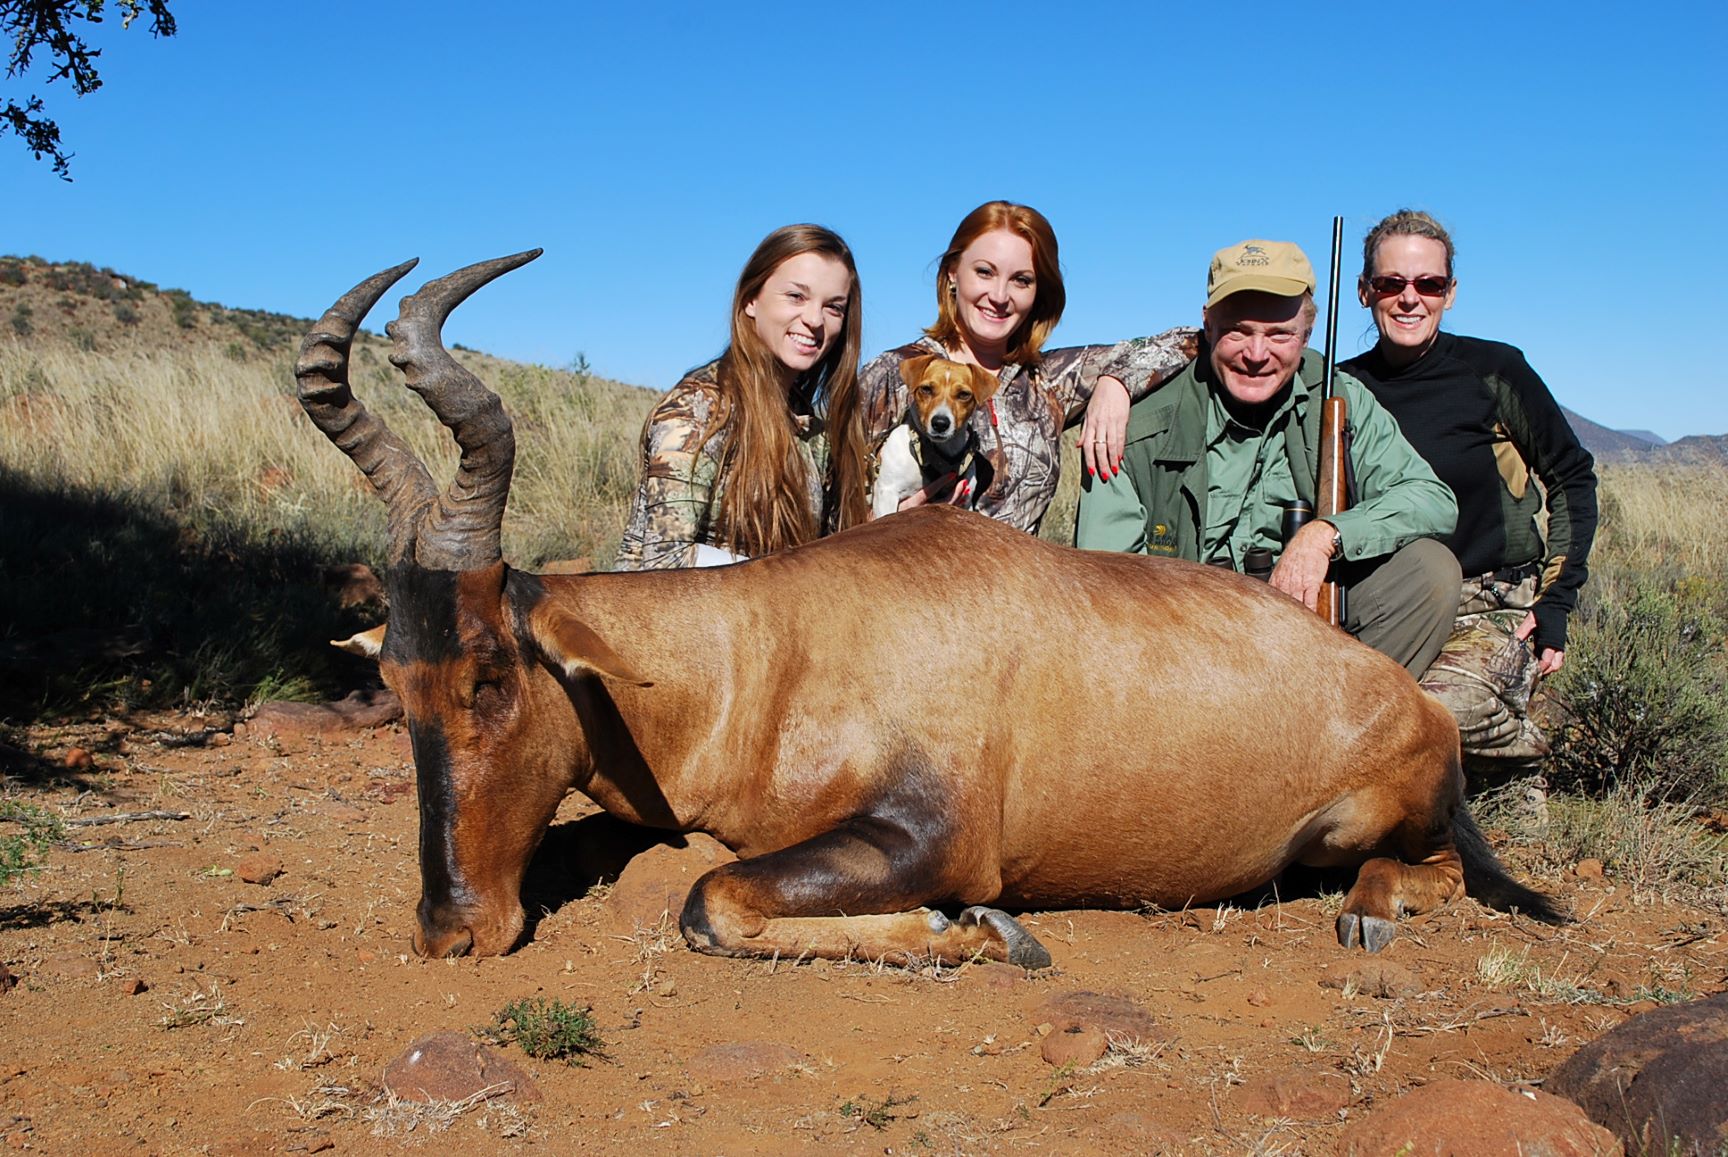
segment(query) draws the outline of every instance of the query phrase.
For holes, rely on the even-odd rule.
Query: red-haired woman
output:
[[[734,294],[728,347],[717,360],[690,372],[651,412],[644,426],[642,475],[615,566],[621,571],[718,564],[784,549],[866,519],[865,456],[860,424],[856,373],[861,329],[860,287],[852,254],[840,236],[820,226],[804,224],[779,228],[761,242],[743,269]]]
[[[1056,238],[1048,221],[1035,209],[1005,201],[990,201],[964,217],[939,263],[936,281],[938,318],[919,340],[876,356],[859,372],[865,434],[874,447],[904,418],[909,397],[899,371],[904,360],[932,353],[979,366],[999,376],[999,391],[971,418],[981,451],[993,470],[991,484],[972,503],[978,511],[1035,534],[1057,488],[1063,430],[1085,416],[1081,453],[1088,471],[1119,468],[1130,394],[1121,379],[1133,380],[1141,393],[1165,381],[1196,355],[1195,331],[1182,329],[1114,345],[1042,350],[1043,344],[1060,319],[1066,302]],[[914,495],[906,504],[943,496]]]

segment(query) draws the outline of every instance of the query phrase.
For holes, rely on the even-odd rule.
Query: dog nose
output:
[[[949,432],[952,425],[951,417],[939,413],[931,417],[930,424],[932,434],[939,436],[946,436]]]

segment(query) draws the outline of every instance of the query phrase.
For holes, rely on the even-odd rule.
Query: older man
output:
[[[1203,315],[1204,340],[1197,360],[1131,408],[1120,470],[1084,481],[1075,540],[1081,548],[1140,552],[1243,568],[1244,555],[1253,548],[1267,548],[1275,559],[1270,584],[1311,607],[1328,572],[1347,589],[1345,629],[1421,676],[1449,635],[1461,579],[1457,560],[1434,538],[1451,532],[1457,517],[1456,500],[1360,381],[1337,373],[1334,386],[1347,403],[1353,435],[1351,456],[1357,496],[1353,507],[1326,520],[1312,520],[1286,542],[1281,538],[1285,507],[1299,498],[1313,502],[1316,488],[1323,363],[1307,345],[1316,315],[1313,267],[1294,243],[1252,240],[1221,250],[1212,260]]]

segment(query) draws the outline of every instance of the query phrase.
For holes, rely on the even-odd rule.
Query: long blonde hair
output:
[[[718,363],[717,376],[721,402],[715,425],[725,431],[716,484],[721,494],[715,523],[719,540],[735,552],[754,557],[813,540],[825,529],[809,508],[807,487],[796,445],[796,434],[783,365],[763,341],[746,312],[780,263],[804,253],[820,253],[842,262],[851,279],[842,331],[823,360],[799,378],[792,388],[809,390],[814,411],[825,414],[831,459],[824,487],[830,520],[837,529],[866,520],[866,468],[856,375],[861,343],[861,291],[852,252],[836,233],[819,225],[797,224],[776,229],[761,242],[740,273],[733,300],[729,344]]]
[[[1043,344],[1062,317],[1066,299],[1059,263],[1057,239],[1048,220],[1034,208],[998,199],[978,206],[961,221],[940,260],[936,278],[938,321],[924,332],[952,350],[964,345],[964,335],[958,319],[957,298],[950,288],[962,252],[984,234],[1003,229],[1025,239],[1031,249],[1036,282],[1034,303],[1026,321],[1009,339],[1006,361],[1031,367],[1039,363]]]

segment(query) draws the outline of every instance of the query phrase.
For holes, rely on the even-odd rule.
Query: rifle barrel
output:
[[[1322,399],[1328,399],[1333,396],[1336,359],[1336,347],[1344,221],[1344,216],[1334,216],[1330,260],[1330,276],[1324,351],[1324,372]]]

